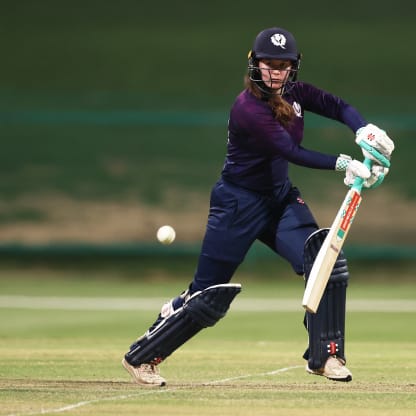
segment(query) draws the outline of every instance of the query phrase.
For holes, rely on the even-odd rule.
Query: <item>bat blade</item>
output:
[[[316,313],[333,268],[347,236],[362,199],[360,194],[361,188],[359,185],[349,190],[322,245],[315,260],[308,279],[302,302],[302,306],[309,312]]]

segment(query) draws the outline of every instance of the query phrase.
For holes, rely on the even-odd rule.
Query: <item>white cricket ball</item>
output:
[[[168,225],[163,225],[165,226],[160,227],[157,232],[157,240],[163,244],[168,245],[172,243],[175,239],[176,235],[174,228]]]

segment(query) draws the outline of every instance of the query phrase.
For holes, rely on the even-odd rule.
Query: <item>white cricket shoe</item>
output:
[[[130,365],[123,357],[122,363],[123,367],[127,370],[132,377],[135,383],[144,385],[159,386],[166,386],[166,380],[160,376],[159,372],[159,368],[155,365],[151,364],[142,364],[137,367]]]
[[[352,374],[349,369],[345,365],[345,361],[338,357],[334,356],[330,356],[327,360],[324,367],[319,369],[310,369],[306,364],[306,371],[311,374],[323,376],[331,380],[339,381],[348,382],[352,380]]]

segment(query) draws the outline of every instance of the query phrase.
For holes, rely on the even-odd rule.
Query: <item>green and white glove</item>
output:
[[[372,166],[371,171],[361,162],[357,160],[353,160],[350,156],[342,154],[337,158],[335,170],[340,171],[345,171],[344,185],[351,187],[353,185],[356,178],[359,177],[364,178],[363,187],[368,188],[375,188],[381,184],[389,171],[389,169],[380,165],[375,162]]]
[[[394,143],[386,133],[385,131],[372,124],[367,124],[367,125],[357,130],[355,141],[362,149],[363,155],[378,164],[386,167],[390,167],[391,154],[395,147]]]

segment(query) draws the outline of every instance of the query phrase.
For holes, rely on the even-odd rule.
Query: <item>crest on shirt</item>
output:
[[[304,205],[305,204],[304,200],[300,197],[297,197],[297,202],[300,204]]]
[[[294,110],[296,116],[298,117],[302,117],[302,109],[300,105],[300,104],[295,101],[292,106]]]
[[[276,46],[278,46],[282,48],[283,49],[287,49],[285,48],[286,42],[286,38],[283,34],[277,33],[270,37],[271,42]]]

